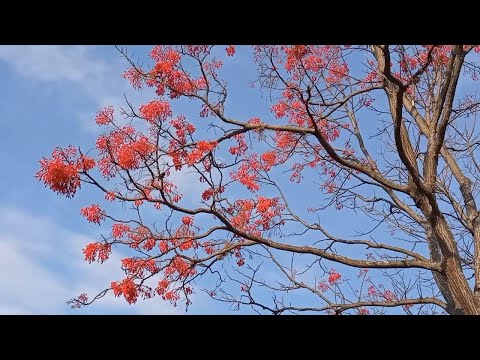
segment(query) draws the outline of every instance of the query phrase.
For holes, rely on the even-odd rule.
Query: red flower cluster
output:
[[[245,142],[244,138],[244,134],[238,134],[233,137],[237,142],[237,146],[233,146],[229,148],[229,152],[233,155],[241,155],[245,154],[248,149],[247,143]]]
[[[158,120],[165,120],[172,115],[172,110],[171,110],[169,102],[156,100],[148,103],[140,107],[140,115],[148,121],[148,122],[153,123]]]
[[[392,292],[390,290],[386,290],[383,295],[383,297],[384,297],[386,301],[392,301],[396,300],[396,295]]]
[[[72,309],[82,308],[80,307],[85,306],[88,301],[88,295],[85,293],[83,293],[79,295],[79,296],[68,301],[67,302],[68,306],[69,304]]]
[[[269,199],[262,196],[258,196],[257,212],[262,213],[264,213],[269,210],[272,206],[277,204],[278,203],[278,199]]]
[[[227,56],[233,56],[235,53],[235,46],[231,45],[227,46],[226,50]]]
[[[328,280],[331,286],[335,285],[341,278],[343,276],[337,272],[333,269],[331,269],[331,271],[329,275]]]
[[[146,81],[146,85],[156,87],[156,93],[160,96],[164,95],[168,90],[168,95],[173,99],[177,98],[183,95],[190,95],[194,94],[199,90],[205,88],[205,80],[202,76],[197,79],[193,79],[181,66],[181,54],[170,46],[155,46],[150,55],[156,62]],[[189,49],[193,56],[197,56],[201,53],[206,51],[206,48],[197,47]],[[204,63],[204,70],[209,71],[208,63]],[[217,66],[217,64],[210,64],[213,66]]]
[[[126,224],[118,223],[116,223],[112,225],[112,237],[116,239],[118,239],[122,238],[125,234],[130,232],[131,230],[130,226]]]
[[[328,284],[324,281],[323,281],[318,284],[318,289],[322,291],[323,292],[327,291],[329,288]]]
[[[197,162],[208,152],[212,150],[217,146],[217,142],[213,141],[210,142],[202,140],[197,143],[197,147],[187,156],[187,165],[191,165]]]
[[[103,220],[104,216],[104,212],[101,209],[98,204],[93,204],[93,205],[81,209],[80,211],[81,215],[85,217],[88,221],[94,223],[99,224],[101,220]]]
[[[368,315],[370,314],[368,309],[366,308],[359,308],[358,311],[358,315]]]
[[[284,50],[287,55],[287,56],[285,64],[285,68],[287,71],[291,71],[297,66],[298,66],[302,59],[307,53],[308,51],[306,46],[304,45],[295,45],[288,47],[284,47]]]
[[[143,77],[141,72],[137,69],[132,67],[124,72],[123,77],[129,81],[133,88],[137,90],[141,89],[143,81]]]
[[[101,156],[99,163],[99,167],[101,172],[105,177],[109,177],[115,175],[115,166],[117,165],[127,170],[137,169],[143,160],[147,159],[156,149],[155,145],[150,142],[146,136],[137,134],[131,126],[124,126],[98,138],[96,146]]]
[[[170,282],[169,280],[164,278],[165,279],[163,279],[159,281],[157,286],[156,291],[160,296],[162,296],[166,293],[168,288],[170,284]]]
[[[169,266],[166,267],[164,273],[167,277],[177,274],[179,278],[187,278],[187,277],[196,273],[195,269],[184,259],[182,257],[176,256],[171,260],[171,261]]]
[[[182,222],[183,224],[188,226],[193,224],[193,217],[189,216],[185,216],[182,218]]]
[[[258,172],[261,168],[261,164],[258,160],[258,158],[255,154],[246,159],[247,161],[243,162],[240,166],[238,170],[230,173],[231,179],[239,181],[243,185],[247,187],[251,191],[256,191],[260,189],[260,187],[257,181],[258,176]]]
[[[138,291],[137,286],[131,278],[127,278],[119,282],[112,282],[111,287],[114,293],[115,297],[122,295],[124,296],[126,300],[129,304],[133,304],[137,302],[138,296]]]
[[[269,171],[272,167],[276,165],[277,155],[277,151],[273,150],[262,154],[261,158],[263,162],[263,166],[266,171]]]
[[[378,295],[378,291],[376,290],[375,286],[371,285],[370,287],[369,285],[367,292],[368,296],[373,297]]]
[[[90,243],[83,249],[83,253],[85,257],[85,260],[91,263],[95,261],[102,263],[108,259],[110,255],[111,251],[111,244],[107,243]]]
[[[111,105],[100,110],[97,114],[95,120],[98,125],[106,125],[110,123],[113,123],[114,117],[113,119],[114,109]]]
[[[65,195],[68,197],[73,197],[77,189],[81,187],[79,172],[91,170],[95,165],[95,162],[92,158],[82,155],[77,159],[77,150],[72,146],[65,148],[57,148],[53,151],[51,159],[43,158],[40,162],[40,170],[36,173],[35,177],[55,192]]]
[[[225,191],[225,187],[224,186],[220,186],[213,189],[211,188],[207,189],[203,192],[201,196],[204,201],[206,201],[210,199],[214,195],[223,193]]]
[[[156,273],[158,270],[155,259],[150,259],[146,260],[137,258],[126,258],[122,260],[122,267],[126,273],[132,276],[139,277],[143,277],[146,269],[150,273]]]

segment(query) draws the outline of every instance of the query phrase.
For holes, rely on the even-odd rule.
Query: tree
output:
[[[106,129],[96,142],[96,157],[72,146],[55,149],[51,157],[42,159],[36,177],[55,192],[71,197],[86,183],[101,192],[106,200],[81,209],[81,213],[89,222],[111,226],[99,242],[88,244],[83,251],[86,261],[106,262],[114,248],[125,256],[120,265],[126,274],[90,300],[85,293],[69,302],[74,308],[89,304],[111,291],[131,304],[156,295],[175,304],[183,302],[187,307],[201,290],[216,300],[231,303],[233,310],[245,305],[261,313],[315,312],[365,314],[401,311],[412,313],[480,314],[480,219],[476,201],[480,183],[478,156],[479,132],[476,126],[480,102],[475,93],[468,93],[471,82],[477,80],[480,69],[476,62],[480,48],[470,45],[374,46],[254,46],[248,53],[259,74],[250,85],[265,99],[263,109],[253,109],[259,116],[248,119],[235,117],[228,107],[250,105],[230,95],[231,85],[225,79],[226,70],[240,50],[233,47],[198,46],[153,46],[150,65],[138,66],[124,49],[118,49],[132,65],[123,75],[135,89],[154,90],[151,101],[136,108],[129,100],[117,116],[112,106],[99,110],[95,122]],[[186,196],[193,175],[200,190]],[[182,112],[185,107],[195,107],[198,115],[186,117]],[[105,209],[122,203],[118,217]],[[243,59],[248,58],[246,48],[241,48]]]

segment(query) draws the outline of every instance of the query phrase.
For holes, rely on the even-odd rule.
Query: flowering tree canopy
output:
[[[476,201],[480,183],[480,168],[477,160],[480,135],[476,123],[480,103],[475,92],[469,90],[479,74],[478,49],[475,45],[367,46],[256,46],[250,47],[192,45],[186,46],[154,46],[147,65],[136,64],[123,49],[119,49],[130,64],[124,75],[134,89],[151,92],[151,101],[135,107],[128,100],[124,109],[102,108],[94,120],[103,130],[93,150],[85,153],[73,146],[55,149],[50,157],[41,159],[37,178],[53,191],[71,198],[82,186],[97,190],[98,202],[82,208],[79,213],[89,222],[103,226],[104,236],[83,249],[86,262],[105,262],[114,250],[124,257],[120,265],[126,274],[95,295],[82,294],[68,302],[74,307],[86,306],[110,292],[132,304],[151,297],[188,307],[202,291],[215,300],[230,303],[233,310],[247,306],[261,313],[315,312],[335,314],[416,313],[480,314],[480,219]],[[265,108],[251,109],[257,116],[242,119],[229,110],[232,106],[250,107],[231,90],[224,73],[235,70],[235,59],[239,54],[257,68],[257,78],[244,81],[265,98]],[[196,114],[182,113],[182,106],[188,102]],[[121,216],[106,210],[118,203]],[[191,178],[196,190],[185,195],[192,186]]]

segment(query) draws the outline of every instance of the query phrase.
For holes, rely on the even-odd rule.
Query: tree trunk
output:
[[[429,237],[429,243],[433,261],[434,260],[442,262],[442,274],[438,273],[434,274],[435,280],[448,306],[447,311],[450,314],[463,315],[476,315],[480,314],[480,304],[469,285],[461,266],[460,257],[452,234],[445,219],[441,215],[435,217],[432,222],[432,236]]]

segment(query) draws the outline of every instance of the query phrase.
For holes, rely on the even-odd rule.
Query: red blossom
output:
[[[251,156],[247,161],[242,163],[236,172],[232,172],[230,175],[234,180],[238,180],[242,185],[246,186],[249,190],[254,191],[261,189],[257,182],[258,171],[261,166],[256,156]]]
[[[119,282],[112,282],[111,287],[116,297],[123,295],[129,304],[133,304],[137,302],[139,291],[137,286],[131,278],[127,278]]]
[[[85,293],[83,293],[79,295],[79,296],[68,301],[67,302],[68,306],[69,304],[72,309],[77,309],[83,307],[88,301],[88,295]]]
[[[82,154],[79,159],[78,162],[78,168],[80,171],[84,171],[86,172],[94,168],[96,164],[94,159],[90,157],[86,156]]]
[[[201,196],[203,200],[207,201],[208,200],[212,197],[214,193],[214,189],[208,189],[204,191]]]
[[[156,243],[156,239],[152,237],[149,237],[143,242],[142,247],[143,249],[147,251],[150,251],[155,247]]]
[[[163,279],[159,281],[156,289],[157,293],[162,296],[163,295],[165,294],[170,284],[170,281],[166,279]]]
[[[184,216],[182,219],[182,223],[187,226],[192,224],[193,222],[193,217],[189,216]]]
[[[143,78],[141,73],[138,69],[134,68],[130,68],[124,72],[123,77],[129,81],[133,88],[139,90],[142,86]]]
[[[383,295],[383,297],[384,297],[386,301],[392,301],[396,300],[396,295],[392,292],[390,290],[386,290]]]
[[[165,101],[154,100],[140,107],[140,115],[144,118],[151,123],[154,123],[157,119],[161,120],[165,120],[169,117],[173,115],[169,103]]]
[[[367,292],[369,296],[373,297],[378,295],[378,291],[376,289],[372,284],[370,287],[369,285]]]
[[[41,169],[34,175],[38,180],[43,181],[45,185],[55,192],[65,195],[68,197],[73,197],[77,189],[81,187],[79,172],[80,168],[78,162],[73,159],[77,153],[76,149],[70,145],[68,148],[56,148],[52,154],[52,159],[43,158],[40,162]]]
[[[257,211],[260,213],[264,213],[270,209],[271,207],[277,203],[277,200],[275,199],[270,199],[260,196],[259,195],[258,200]]]
[[[80,211],[81,215],[85,217],[88,221],[94,223],[99,224],[102,219],[103,221],[104,215],[105,217],[104,213],[97,203],[90,206],[83,208]]]
[[[188,250],[194,246],[194,243],[192,239],[191,239],[188,238],[179,245],[179,249],[182,251],[184,251]]]
[[[322,291],[323,292],[327,291],[329,288],[328,284],[324,281],[323,281],[318,284],[318,289]]]
[[[129,225],[120,223],[116,223],[112,225],[112,237],[116,239],[120,239],[121,238],[127,233],[131,231],[131,229]]]
[[[109,191],[109,192],[106,193],[105,198],[107,201],[112,202],[116,199],[116,197],[115,193]]]
[[[261,158],[263,161],[265,170],[268,171],[275,165],[276,165],[277,156],[277,152],[275,151],[270,151],[263,154],[262,154]]]
[[[366,308],[359,308],[358,311],[358,315],[368,315],[370,314],[368,309]]]
[[[141,160],[144,159],[155,150],[154,145],[149,143],[148,139],[142,136],[139,140],[128,143],[121,146],[118,151],[118,164],[122,167],[126,169],[133,169],[137,168],[140,164]]]
[[[226,47],[226,50],[227,56],[233,56],[235,53],[235,47],[236,46],[230,45]]]
[[[335,285],[341,279],[342,275],[337,272],[333,269],[331,269],[328,279],[329,282],[331,286]]]
[[[100,110],[97,114],[95,120],[98,125],[106,125],[113,122],[113,119],[114,109],[111,105]]]
[[[248,149],[247,143],[245,142],[244,138],[244,134],[238,134],[234,136],[234,138],[237,142],[237,146],[233,146],[229,148],[229,152],[233,155],[241,155],[245,154]]]
[[[196,149],[195,149],[188,155],[187,160],[187,164],[191,165],[197,162],[208,152],[212,150],[217,146],[217,142],[215,141],[206,141],[202,140],[197,143]]]
[[[285,64],[285,68],[287,71],[291,71],[297,66],[301,63],[302,58],[308,53],[308,50],[306,46],[302,45],[296,45],[289,47],[285,47],[284,50],[287,55],[287,58]]]
[[[111,251],[111,244],[107,243],[90,243],[83,249],[83,253],[86,261],[90,263],[96,261],[102,263],[108,259],[110,255]]]

